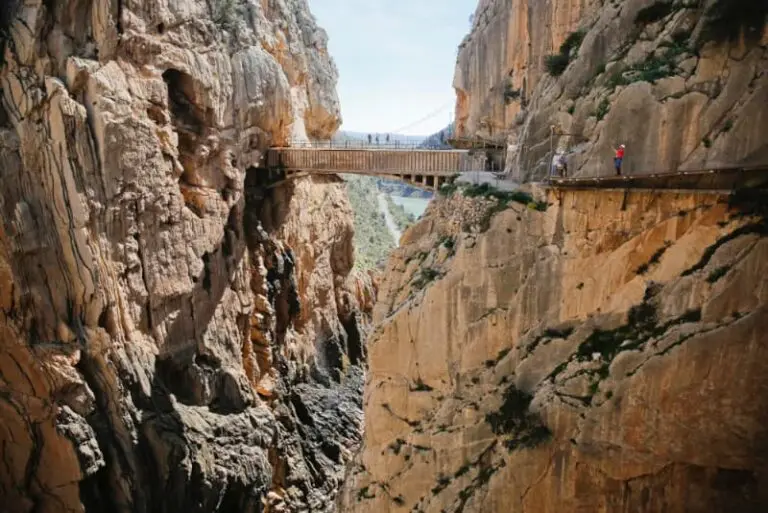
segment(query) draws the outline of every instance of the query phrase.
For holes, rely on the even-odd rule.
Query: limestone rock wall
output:
[[[350,452],[359,440],[364,333],[375,292],[371,277],[352,274],[352,215],[342,185],[329,178],[272,185],[260,164],[264,148],[293,138],[330,136],[340,124],[335,68],[328,55],[325,32],[316,25],[305,0],[83,0],[52,2],[5,2],[0,10],[3,58],[0,76],[0,213],[0,454],[0,502],[7,511],[80,512],[329,511]]]
[[[525,181],[546,175],[552,150],[566,151],[571,174],[597,176],[612,173],[613,148],[622,143],[627,145],[625,172],[637,174],[737,165],[764,164],[768,156],[765,133],[768,128],[768,9],[761,2],[708,0],[700,3],[677,0],[556,0],[538,3],[525,0],[484,0],[479,2],[471,32],[460,45],[454,84],[457,93],[456,118],[458,136],[492,139],[508,144],[507,170],[513,179]],[[559,54],[561,45],[577,32],[581,35],[566,53],[567,69],[555,78],[544,65],[548,56]]]
[[[423,221],[408,230],[388,264],[374,315],[376,328],[369,342],[369,372],[365,395],[365,433],[362,452],[350,470],[340,509],[351,512],[553,512],[761,512],[768,506],[766,430],[768,418],[768,277],[768,246],[765,197],[662,192],[568,191],[549,194],[546,212],[515,201],[487,221],[497,207],[493,199],[454,196],[431,205]]]

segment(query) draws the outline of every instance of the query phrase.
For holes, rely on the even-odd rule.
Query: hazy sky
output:
[[[452,118],[455,99],[452,82],[458,44],[470,29],[469,18],[477,5],[477,0],[309,0],[309,4],[319,23],[328,32],[330,52],[339,70],[340,77],[338,86],[343,118],[342,130],[366,132],[396,132],[410,134],[431,134],[446,126]],[[423,122],[415,123],[430,114],[436,114]]]

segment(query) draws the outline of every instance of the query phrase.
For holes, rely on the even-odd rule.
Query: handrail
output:
[[[570,176],[566,177],[552,176],[546,177],[550,180],[567,181],[580,180],[624,179],[641,178],[664,178],[669,177],[713,173],[732,171],[745,171],[768,170],[768,164],[751,164],[747,165],[716,165],[693,169],[679,169],[674,171],[658,172],[635,172],[631,174],[625,173],[618,175],[613,174],[586,176]]]
[[[407,143],[398,141],[382,142],[378,143],[374,142],[370,143],[366,141],[302,141],[290,142],[290,141],[283,145],[271,147],[270,149],[337,149],[341,150],[346,149],[358,149],[373,150],[378,149],[417,150],[464,151],[462,150],[457,150],[448,145],[417,143]]]
[[[744,166],[722,165],[705,168],[681,170],[668,172],[643,174],[587,176],[566,177],[554,176],[547,177],[544,185],[554,188],[563,187],[635,189],[668,189],[691,190],[733,190],[742,188],[757,189],[765,189],[768,185],[768,165],[759,165],[751,164]]]

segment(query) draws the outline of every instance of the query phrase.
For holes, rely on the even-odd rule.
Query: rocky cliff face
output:
[[[689,2],[678,0],[555,0],[541,3],[524,0],[481,0],[471,32],[461,44],[454,83],[457,93],[456,119],[458,136],[496,139],[508,143],[507,169],[513,178],[524,181],[546,174],[552,149],[567,152],[571,173],[591,176],[611,173],[612,148],[623,142],[627,145],[625,171],[638,174],[707,167],[762,163],[768,159],[765,132],[768,128],[768,10],[763,2],[712,0]]]
[[[352,274],[352,218],[342,185],[333,179],[303,180],[271,186],[269,173],[259,168],[263,149],[292,137],[329,137],[340,123],[335,70],[326,50],[326,34],[316,26],[305,0],[255,1],[247,0],[65,1],[4,2],[0,19],[4,41],[0,119],[0,167],[2,171],[0,251],[0,501],[9,512],[144,511],[329,511],[348,456],[360,437],[364,315],[372,309],[371,279]]]
[[[569,191],[547,195],[548,209],[521,194],[471,198],[456,194],[431,206],[425,218],[407,232],[390,260],[375,312],[376,328],[369,342],[369,374],[365,397],[365,435],[363,449],[348,478],[340,510],[354,512],[537,512],[760,512],[768,507],[768,427],[768,231],[764,196],[660,192]]]

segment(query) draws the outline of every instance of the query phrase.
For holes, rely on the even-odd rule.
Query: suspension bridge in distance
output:
[[[346,144],[342,142],[322,145],[304,145],[270,148],[266,154],[266,167],[270,170],[277,170],[285,174],[285,179],[312,174],[353,174],[373,176],[399,180],[420,188],[436,190],[445,183],[464,173],[486,171],[499,171],[503,169],[503,152],[479,149],[436,149],[393,143],[365,146],[361,144]]]

